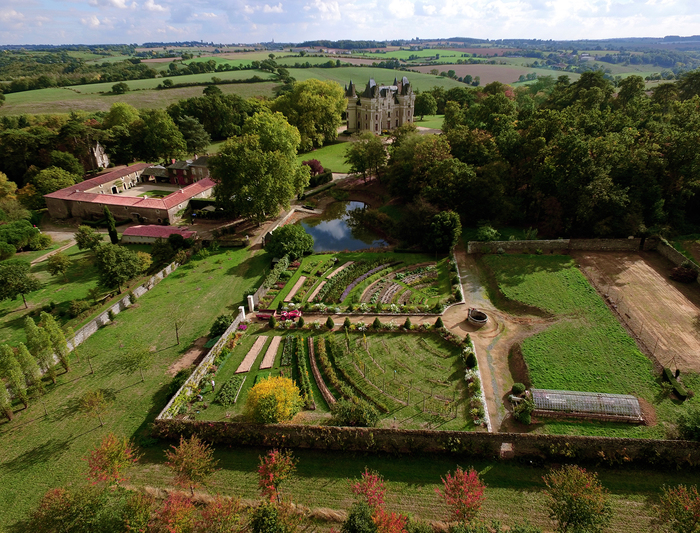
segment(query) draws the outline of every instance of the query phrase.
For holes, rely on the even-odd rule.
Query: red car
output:
[[[279,316],[282,320],[293,320],[297,319],[302,316],[302,314],[301,310],[296,309],[294,310],[286,311],[282,311]]]

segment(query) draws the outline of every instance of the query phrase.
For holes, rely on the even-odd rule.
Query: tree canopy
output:
[[[208,160],[212,179],[216,182],[215,194],[218,204],[238,216],[249,217],[258,222],[277,214],[280,206],[288,209],[290,200],[294,195],[302,192],[309,182],[309,168],[297,163],[296,152],[300,142],[300,137],[297,129],[289,125],[281,113],[259,113],[245,121],[242,136],[229,139],[223,146],[218,155]]]
[[[310,79],[305,81],[294,83],[290,92],[282,95],[273,102],[272,109],[283,113],[291,125],[295,126],[299,131],[301,137],[300,150],[304,152],[311,150],[337,138],[337,130],[341,123],[341,118],[347,104],[342,87],[334,81],[322,81],[315,79]]]
[[[304,253],[309,252],[313,249],[314,240],[312,236],[307,233],[302,226],[295,224],[288,224],[275,230],[267,239],[265,245],[265,249],[275,257],[280,258],[288,254],[291,260],[295,260],[302,256]]]
[[[28,294],[41,288],[41,284],[39,280],[29,273],[30,267],[29,263],[25,261],[17,259],[10,259],[0,263],[0,301],[5,300],[13,300],[21,295],[26,309],[28,307],[25,296]]]

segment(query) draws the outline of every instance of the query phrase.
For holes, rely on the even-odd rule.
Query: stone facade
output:
[[[370,79],[364,91],[360,94],[356,93],[356,88],[352,81],[346,88],[346,95],[348,99],[347,116],[348,123],[347,130],[353,133],[369,132],[380,134],[384,131],[395,129],[404,124],[412,123],[415,99],[415,95],[407,78],[403,77],[399,82],[396,78],[392,86],[379,86],[374,79]]]

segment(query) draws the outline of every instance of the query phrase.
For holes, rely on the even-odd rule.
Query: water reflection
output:
[[[387,245],[385,241],[369,230],[359,227],[351,227],[348,223],[349,217],[347,213],[355,209],[366,207],[363,202],[350,201],[346,202],[335,202],[329,205],[321,216],[303,219],[300,223],[314,239],[314,252],[354,250],[373,247],[381,247]]]

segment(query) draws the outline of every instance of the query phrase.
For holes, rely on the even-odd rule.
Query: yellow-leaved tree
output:
[[[257,423],[277,423],[290,421],[301,409],[302,402],[299,390],[291,379],[283,377],[269,377],[254,385],[250,390],[246,399],[245,410],[247,416]]]

